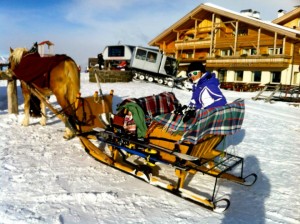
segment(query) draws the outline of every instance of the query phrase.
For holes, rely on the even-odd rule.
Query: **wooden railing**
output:
[[[206,66],[209,67],[219,68],[224,67],[234,67],[232,68],[239,67],[259,67],[264,68],[262,67],[283,68],[287,68],[291,59],[291,57],[287,55],[274,55],[262,56],[258,56],[254,55],[256,56],[248,56],[244,57],[238,56],[214,57],[207,57],[206,60]]]
[[[178,49],[187,49],[204,48],[208,48],[210,47],[211,39],[209,38],[206,38],[202,39],[193,39],[181,40],[175,41],[175,48]],[[257,45],[258,39],[257,41],[257,36],[240,36],[238,37],[237,46],[240,47],[253,47],[253,45]],[[217,38],[214,44],[215,49],[216,48],[227,48],[234,45],[235,40],[234,36],[229,36],[231,37],[221,37]],[[274,39],[272,38],[261,38],[260,41],[260,46],[274,46]],[[279,38],[276,42],[276,46],[280,46],[283,44],[283,40]]]
[[[175,43],[175,47],[177,50],[186,49],[190,49],[209,48],[210,46],[210,39],[205,39],[201,40],[196,40],[180,41],[176,41]]]

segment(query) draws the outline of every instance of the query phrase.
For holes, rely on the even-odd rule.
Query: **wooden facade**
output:
[[[264,84],[269,83],[280,83],[286,85],[300,85],[300,74],[299,70],[300,62],[300,9],[293,10],[292,16],[284,15],[285,20],[274,20],[274,22],[265,22],[256,17],[234,12],[209,3],[205,3],[200,5],[149,42],[149,46],[156,46],[166,54],[176,57],[180,64],[198,61],[206,64],[207,69],[216,73],[221,82],[231,82],[254,83]]]

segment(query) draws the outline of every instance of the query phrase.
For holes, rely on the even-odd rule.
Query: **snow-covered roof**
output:
[[[255,22],[257,22],[265,24],[271,26],[275,27],[274,28],[286,30],[286,31],[295,33],[296,34],[300,35],[300,31],[290,28],[275,24],[270,21],[267,21],[255,18],[246,14],[241,13],[230,10],[216,5],[211,3],[205,3],[202,5],[204,5],[218,9],[229,13],[234,14],[238,16],[244,17],[248,19],[253,20]]]

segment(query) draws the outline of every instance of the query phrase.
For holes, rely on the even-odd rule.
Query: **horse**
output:
[[[9,65],[8,73],[16,78],[20,80],[22,92],[24,99],[24,118],[22,122],[23,126],[29,126],[30,108],[30,102],[32,93],[40,99],[41,103],[41,112],[42,114],[40,124],[42,125],[46,125],[46,105],[65,123],[66,129],[63,137],[66,139],[71,139],[77,134],[73,127],[75,124],[70,124],[70,120],[75,120],[75,103],[80,90],[80,77],[77,64],[75,62],[71,57],[64,55],[58,55],[47,57],[41,57],[37,51],[28,50],[25,48],[16,48],[14,49],[10,48]],[[59,112],[53,108],[47,99],[52,95],[55,95],[57,102],[63,110]]]

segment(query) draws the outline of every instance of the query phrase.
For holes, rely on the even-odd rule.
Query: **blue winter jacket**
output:
[[[193,84],[193,92],[191,101],[189,106],[194,108],[197,109],[205,109],[213,107],[222,106],[226,105],[228,103],[227,102],[219,87],[220,84],[214,73],[206,72],[199,80],[197,83]]]

